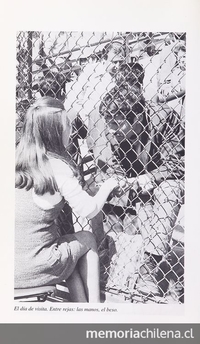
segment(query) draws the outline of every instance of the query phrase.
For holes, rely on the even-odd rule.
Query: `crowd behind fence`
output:
[[[184,302],[184,153],[186,49],[186,33],[164,32],[119,32],[115,33],[97,32],[23,32],[17,33],[16,138],[16,146],[20,140],[24,116],[29,106],[39,97],[49,95],[63,99],[65,107],[73,124],[72,137],[68,151],[80,170],[84,187],[90,195],[95,195],[101,182],[113,174],[127,179],[130,185],[120,196],[110,195],[101,213],[89,222],[73,213],[67,203],[58,220],[63,229],[63,233],[90,229],[90,224],[97,241],[100,259],[101,289],[106,296],[108,293],[116,295],[125,302],[144,302],[173,303]],[[156,280],[159,293],[148,292],[148,284]],[[142,117],[139,128],[130,116],[133,112]],[[116,43],[116,49],[111,60],[108,59],[110,47]],[[144,172],[152,177],[147,183],[144,179]],[[152,261],[157,256],[162,257],[156,264]],[[132,180],[139,185],[132,190]],[[146,279],[145,274],[152,275],[152,280]],[[123,124],[126,128],[124,133],[122,129]],[[164,168],[160,161],[165,161]],[[142,281],[138,284],[139,277]],[[140,270],[146,270],[144,274]]]

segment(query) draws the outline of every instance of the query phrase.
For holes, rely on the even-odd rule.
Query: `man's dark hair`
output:
[[[145,73],[143,67],[138,63],[133,62],[129,63],[124,63],[120,65],[118,71],[115,76],[117,86],[118,85],[119,86],[123,84],[123,83],[127,83],[131,86],[141,87],[143,84],[144,77]]]
[[[134,117],[144,112],[145,110],[145,100],[142,94],[140,89],[137,87],[128,87],[128,85],[123,85],[120,87],[114,87],[111,91],[106,94],[101,103],[99,109],[100,115],[104,116],[112,114],[122,113],[125,117],[130,123],[132,122]]]

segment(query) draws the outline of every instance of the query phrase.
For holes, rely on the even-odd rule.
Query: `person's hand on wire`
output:
[[[110,197],[121,197],[126,191],[128,187],[127,183],[127,179],[123,176],[119,175],[115,175],[114,179],[115,178],[117,180],[118,184],[113,190],[111,194],[110,193]]]
[[[115,197],[113,196],[120,197],[124,194],[124,190],[123,189],[120,185],[120,182],[119,185],[113,189],[112,196]]]
[[[136,192],[136,193],[140,192],[145,193],[147,193],[155,187],[155,185],[151,176],[147,173],[144,174],[137,177],[132,178],[128,178],[128,183],[130,187],[130,189]]]

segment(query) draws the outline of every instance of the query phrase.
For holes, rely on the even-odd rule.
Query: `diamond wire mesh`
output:
[[[184,302],[184,186],[183,157],[177,154],[184,139],[185,107],[185,33],[149,32],[128,32],[124,33],[88,32],[18,32],[17,38],[16,132],[16,145],[19,141],[25,112],[36,98],[46,95],[62,99],[73,123],[72,139],[68,150],[81,172],[84,182],[84,187],[92,196],[96,193],[101,182],[114,174],[123,177],[135,178],[156,169],[160,175],[160,182],[136,191],[127,191],[118,198],[110,196],[101,212],[90,222],[75,215],[67,203],[58,221],[63,233],[81,230],[92,230],[95,235],[99,249],[101,268],[101,287],[103,291],[123,295],[126,302],[156,302],[161,303]],[[144,111],[149,120],[142,121],[140,134],[136,135],[138,140],[147,134],[153,148],[139,141],[140,150],[145,151],[146,159],[140,159],[139,152],[134,145],[119,143],[120,139],[115,135],[120,126],[128,126],[124,140],[133,134],[133,125],[131,118],[133,111],[137,114]],[[147,262],[145,254],[147,247],[150,252],[157,253],[162,251],[162,260],[146,273],[151,276],[160,292],[161,297],[154,296],[151,292],[141,293],[137,285],[138,277],[149,287],[148,282],[141,273],[141,269]],[[112,59],[108,59],[109,48],[114,42],[123,47],[115,50]],[[113,60],[121,54],[123,49],[121,66],[113,67]],[[166,161],[168,171],[163,170],[161,161]],[[112,109],[116,102],[120,102],[116,110]],[[179,136],[181,128],[183,135]]]

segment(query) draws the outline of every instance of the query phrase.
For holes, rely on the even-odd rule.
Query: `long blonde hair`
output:
[[[22,137],[16,151],[16,178],[15,182],[16,188],[24,188],[28,190],[34,187],[34,190],[37,194],[41,195],[47,192],[54,194],[58,189],[49,161],[49,155],[52,155],[63,160],[69,164],[75,173],[75,169],[70,162],[67,156],[65,147],[63,143],[63,131],[66,136],[66,142],[69,140],[71,125],[66,112],[62,103],[60,100],[49,97],[42,97],[35,102],[28,110],[25,117]]]

